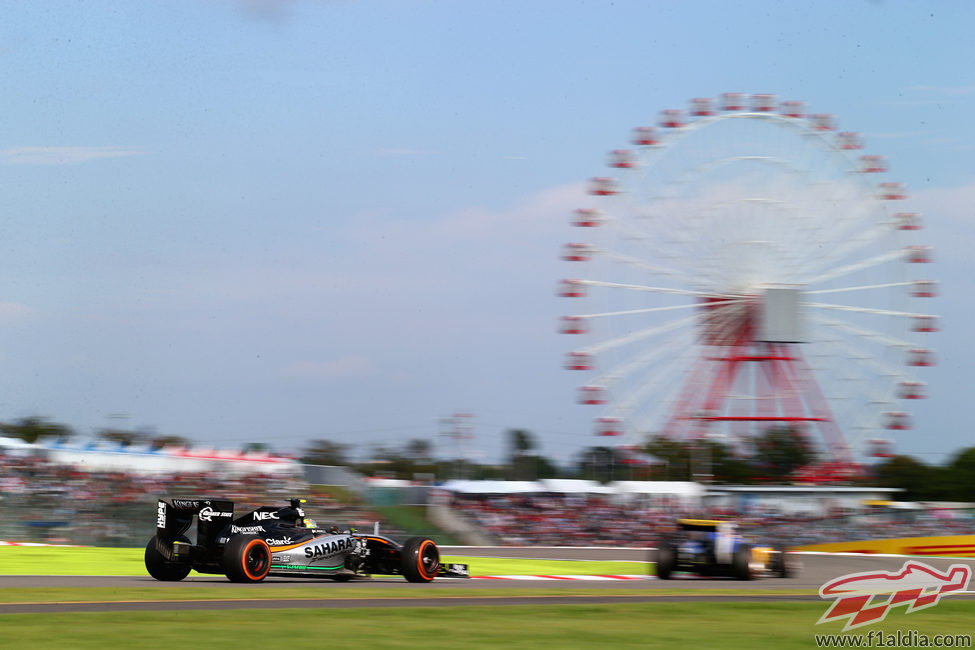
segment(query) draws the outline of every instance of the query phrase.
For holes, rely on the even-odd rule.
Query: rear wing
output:
[[[218,536],[222,529],[233,521],[234,502],[224,500],[189,498],[158,499],[157,509],[156,547],[166,560],[176,560],[182,555],[180,547],[185,545],[185,542],[180,543],[178,538],[188,531],[195,517],[197,521],[197,545],[210,549],[214,548]]]

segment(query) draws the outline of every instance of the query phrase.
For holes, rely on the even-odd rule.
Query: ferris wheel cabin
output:
[[[591,371],[594,367],[592,354],[585,352],[569,352],[566,356],[564,367],[569,370]]]
[[[600,210],[581,208],[574,211],[571,224],[576,227],[598,227],[604,222],[604,218]]]
[[[831,114],[820,113],[812,115],[810,119],[813,130],[820,131],[833,131],[836,129],[837,125],[835,116]]]
[[[912,297],[927,298],[937,297],[937,284],[935,281],[927,280],[919,280],[913,282],[913,288],[911,293]]]
[[[745,110],[746,106],[746,95],[743,93],[730,92],[728,93],[722,93],[720,97],[720,104],[721,110],[728,112],[735,112]]]
[[[623,435],[622,421],[619,417],[604,416],[595,419],[596,429],[596,435],[601,436],[619,436]]]
[[[911,212],[901,212],[894,215],[895,222],[898,230],[907,231],[920,230],[922,226],[921,219],[918,214]]]
[[[866,173],[882,173],[888,171],[888,166],[885,157],[880,155],[862,155],[860,158],[860,171]]]
[[[656,128],[651,126],[642,126],[634,128],[631,140],[633,144],[641,146],[651,146],[659,144],[659,137]]]
[[[560,320],[559,332],[562,334],[568,334],[579,335],[588,333],[588,328],[585,319],[577,316],[563,316]]]
[[[686,122],[683,111],[676,109],[666,109],[661,111],[659,117],[659,125],[664,128],[679,128],[685,126]]]
[[[782,101],[781,114],[785,117],[796,119],[801,119],[805,117],[805,104],[801,101]]]
[[[899,383],[897,395],[899,399],[913,400],[926,398],[926,386],[923,382],[913,381],[904,381]]]
[[[690,103],[689,111],[691,116],[697,117],[710,116],[715,114],[713,99],[708,98],[695,98],[690,100],[689,105]]]
[[[755,112],[771,113],[776,111],[777,107],[777,99],[775,95],[771,94],[755,94],[752,98],[752,110]]]
[[[616,182],[614,179],[606,177],[595,177],[590,180],[589,193],[595,196],[607,196],[614,195],[618,193]]]

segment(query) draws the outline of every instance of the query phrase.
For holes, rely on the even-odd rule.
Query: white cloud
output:
[[[238,0],[238,5],[245,16],[260,22],[264,22],[279,23],[290,19],[292,11],[298,4],[297,0]]]
[[[468,208],[451,213],[439,218],[419,223],[412,221],[374,219],[356,220],[356,229],[350,234],[356,239],[380,247],[387,245],[403,250],[413,247],[450,247],[475,243],[485,249],[492,245],[504,247],[562,230],[569,236],[568,225],[571,211],[585,202],[584,184],[578,183],[544,189],[522,200],[510,208],[502,210],[488,210],[478,207]]]
[[[946,97],[959,97],[975,95],[975,85],[955,85],[951,86],[937,85],[914,85],[906,88],[907,91],[916,93]]]
[[[914,131],[884,132],[865,132],[864,137],[868,139],[900,139],[918,137],[922,136],[927,133],[923,131],[918,130]]]
[[[22,321],[33,314],[33,310],[24,304],[11,302],[0,302],[0,324],[10,324]]]
[[[935,260],[939,262],[953,260],[963,264],[966,270],[970,270],[971,260],[971,244],[975,239],[975,184],[956,187],[919,190],[911,195],[911,204],[922,216],[925,228],[922,232],[924,243],[934,245]]]
[[[296,362],[285,368],[283,372],[285,376],[307,379],[308,378],[332,381],[335,380],[366,376],[373,370],[372,362],[366,357],[353,355],[338,359],[322,361],[306,360]]]
[[[426,149],[402,148],[385,148],[379,150],[377,153],[382,156],[420,156],[437,155],[442,153],[436,150]]]
[[[939,188],[920,190],[912,194],[912,198],[928,213],[946,216],[962,222],[975,223],[975,184],[967,185],[949,188]]]
[[[101,159],[125,157],[146,154],[139,148],[111,146],[79,147],[67,146],[25,146],[4,149],[0,150],[0,163],[14,165],[67,165],[83,163]]]

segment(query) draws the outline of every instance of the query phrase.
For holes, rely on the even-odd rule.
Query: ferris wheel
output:
[[[853,467],[863,457],[889,454],[893,436],[911,428],[910,402],[926,397],[919,372],[936,361],[925,340],[938,329],[938,319],[926,308],[938,289],[923,273],[932,251],[917,240],[923,231],[920,216],[905,209],[906,189],[887,179],[885,158],[863,154],[860,134],[838,130],[832,114],[807,114],[802,102],[778,102],[774,96],[726,93],[717,100],[693,98],[687,110],[662,110],[657,127],[638,127],[632,132],[634,148],[613,150],[608,157],[612,174],[591,179],[592,206],[576,210],[572,218],[577,240],[564,246],[561,257],[573,270],[557,289],[574,307],[560,322],[559,331],[575,339],[564,366],[585,376],[577,401],[599,407],[595,420],[596,433],[633,444],[652,434],[678,439],[715,438],[740,449],[756,434],[775,426],[798,427],[817,440],[822,459],[834,467]]]

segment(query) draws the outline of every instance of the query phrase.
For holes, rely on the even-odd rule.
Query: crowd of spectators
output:
[[[154,507],[156,499],[166,496],[212,497],[233,501],[238,515],[263,505],[283,504],[294,496],[307,497],[306,512],[320,526],[367,529],[382,518],[367,506],[318,486],[310,486],[300,477],[262,474],[240,475],[224,472],[153,474],[84,471],[68,465],[50,463],[38,456],[0,455],[0,541],[41,542],[103,546],[141,546],[154,532]],[[803,514],[789,514],[772,507],[741,513],[693,507],[677,498],[619,502],[610,495],[528,493],[496,495],[453,494],[450,505],[501,545],[649,547],[673,531],[678,517],[734,519],[741,533],[757,542],[792,546],[828,542],[935,535],[975,534],[975,521],[969,511],[932,508]],[[384,523],[383,531],[394,536],[401,532]]]
[[[811,514],[785,514],[777,508],[767,508],[742,514],[725,510],[691,507],[680,501],[663,499],[652,503],[619,503],[603,495],[529,493],[501,495],[454,495],[450,507],[464,514],[501,545],[602,546],[649,547],[673,532],[678,518],[723,519],[735,521],[741,534],[759,543],[792,546],[805,544],[919,536],[975,534],[975,522],[970,512],[931,508],[914,510],[882,511],[873,508],[857,512],[839,511]]]
[[[67,465],[50,463],[37,456],[0,455],[0,540],[105,546],[142,546],[154,532],[156,500],[161,497],[174,496],[212,497],[234,501],[236,513],[241,514],[260,506],[286,503],[292,497],[308,497],[306,512],[320,525],[364,525],[375,517],[374,513],[335,501],[323,490],[314,491],[301,477],[256,474],[240,475],[224,472],[169,474],[146,474],[86,471]]]

